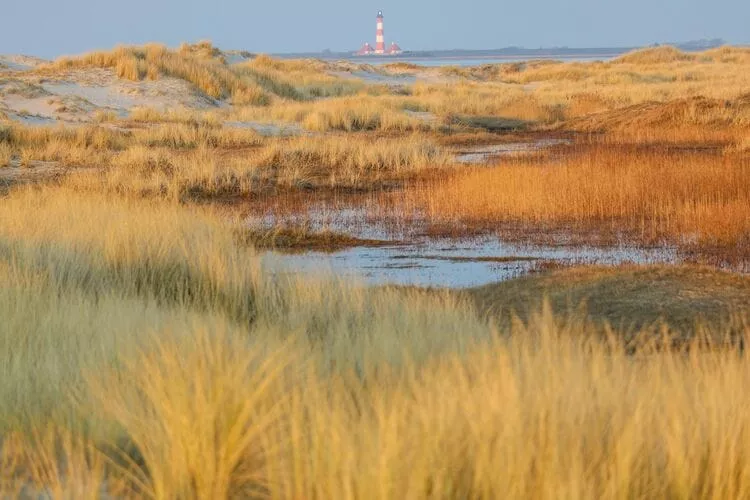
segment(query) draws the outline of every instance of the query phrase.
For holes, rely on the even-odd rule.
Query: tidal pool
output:
[[[396,285],[430,287],[467,288],[510,279],[550,267],[575,265],[674,264],[684,261],[675,248],[667,246],[647,248],[626,244],[603,246],[591,246],[568,243],[564,233],[554,238],[552,244],[526,244],[506,241],[496,236],[460,236],[448,238],[432,236],[425,230],[429,224],[416,213],[404,217],[379,211],[377,198],[369,201],[363,198],[360,203],[316,202],[305,203],[296,211],[279,214],[271,207],[266,212],[249,217],[246,224],[257,227],[305,227],[313,231],[327,230],[365,240],[378,240],[380,245],[355,247],[333,252],[312,251],[304,253],[263,252],[264,260],[272,271],[285,274],[331,275],[375,285]],[[492,159],[508,155],[524,154],[570,142],[563,139],[548,138],[537,141],[464,148],[454,152],[458,161],[470,164],[489,164]]]
[[[298,254],[286,254],[270,251],[264,253],[264,261],[274,272],[316,275],[328,275],[355,280],[374,285],[407,285],[429,287],[467,288],[515,278],[551,265],[594,264],[599,265],[674,263],[680,260],[675,249],[664,247],[648,249],[625,246],[610,247],[522,245],[504,242],[496,238],[483,237],[460,239],[441,239],[427,238],[414,242],[373,247],[357,247],[335,252],[310,252]]]

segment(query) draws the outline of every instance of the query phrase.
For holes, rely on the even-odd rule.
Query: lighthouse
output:
[[[384,19],[382,11],[379,11],[376,20],[377,20],[376,37],[376,45],[375,54],[385,54],[384,25]]]
[[[382,11],[379,11],[376,20],[376,43],[374,47],[366,42],[355,55],[360,56],[387,55],[398,55],[403,53],[402,49],[394,42],[387,49],[386,46],[384,36],[384,17]]]

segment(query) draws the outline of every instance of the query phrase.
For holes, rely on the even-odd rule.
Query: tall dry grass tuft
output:
[[[120,426],[129,446],[137,450],[142,467],[128,460],[120,467],[123,477],[134,476],[131,482],[142,485],[148,494],[156,498],[246,498],[267,494],[265,469],[269,460],[282,443],[266,447],[265,438],[280,421],[285,390],[281,377],[289,364],[284,355],[249,346],[246,335],[211,329],[186,336],[183,332],[163,333],[150,349],[133,359],[126,360],[122,373],[112,376],[93,374],[88,378],[100,413]]]
[[[411,95],[405,98],[405,106],[409,109],[431,112],[441,116],[467,115],[474,116],[492,116],[531,122],[552,123],[559,121],[562,117],[559,102],[549,103],[538,97],[536,92],[528,92],[522,88],[490,82],[480,83],[469,81],[462,81],[458,83],[432,84],[418,83],[413,86]]]
[[[321,61],[313,60],[288,60],[274,59],[263,54],[245,63],[238,65],[235,69],[238,73],[252,79],[265,90],[272,93],[281,98],[299,101],[328,97],[338,97],[357,93],[365,88],[364,84],[355,80],[345,80],[331,75],[326,64]]]
[[[392,180],[409,177],[422,170],[441,168],[451,163],[451,157],[426,136],[412,135],[404,138],[381,138],[334,136],[312,139],[306,138],[273,141],[267,144],[252,161],[259,167],[271,168],[278,171],[280,185],[294,185],[300,184],[346,187],[362,186],[384,180]]]
[[[560,327],[549,315],[543,315],[508,339],[472,352],[462,358],[448,356],[402,373],[385,371],[377,380],[366,387],[351,381],[333,381],[314,391],[303,385],[290,399],[287,415],[290,436],[298,437],[288,448],[289,458],[281,457],[282,469],[271,481],[273,498],[354,497],[371,495],[386,498],[576,498],[667,497],[681,492],[715,498],[748,496],[746,482],[750,469],[737,444],[746,442],[745,424],[746,414],[733,386],[748,378],[744,357],[733,351],[701,354],[654,353],[634,360],[615,341],[611,346],[588,337],[580,326]]]
[[[241,108],[232,110],[230,117],[243,121],[278,121],[299,123],[307,130],[318,132],[338,131],[343,132],[376,131],[402,133],[407,131],[426,130],[432,128],[430,124],[404,112],[405,103],[398,99],[393,99],[385,96],[377,97],[361,95],[355,97],[334,98],[310,102],[297,102],[279,103],[266,108]]]
[[[11,161],[13,156],[13,149],[8,143],[4,142],[0,142],[0,168],[10,166]]]
[[[119,115],[115,111],[111,110],[98,110],[94,113],[93,120],[96,123],[111,123],[117,121]]]
[[[254,147],[262,144],[262,140],[254,130],[248,129],[220,127],[211,125],[184,123],[173,123],[171,124],[162,124],[144,129],[133,131],[134,143],[152,147],[167,147],[175,150],[186,149],[195,149],[200,147],[219,148],[243,148]]]
[[[403,180],[426,170],[442,168],[452,163],[451,157],[428,137],[417,135],[402,138],[334,137],[312,140],[304,138],[262,140],[245,130],[199,129],[170,126],[134,132],[134,144],[125,150],[112,155],[106,169],[76,173],[64,180],[68,186],[95,192],[100,191],[142,196],[154,196],[181,200],[261,193],[273,188],[295,189],[300,188],[356,188],[371,189],[382,182]],[[227,151],[227,148],[258,145],[251,150]],[[178,152],[174,148],[187,149]]]
[[[181,108],[162,110],[145,107],[137,107],[130,110],[128,117],[128,121],[139,123],[146,123],[169,124],[171,123],[191,125],[195,127],[221,127],[221,121],[215,113],[198,111],[186,108]]]
[[[72,166],[100,166],[105,165],[111,152],[124,148],[127,141],[127,134],[102,127],[92,126],[85,126],[77,128],[55,127],[30,127],[15,124],[5,129],[0,136],[0,144],[13,151],[20,157],[22,164],[27,165],[33,161],[50,161]]]
[[[221,50],[214,46],[210,40],[201,40],[193,44],[184,43],[180,44],[178,51],[180,55],[189,56],[195,56],[203,58],[214,59],[220,60],[225,63],[224,56]]]
[[[640,356],[632,356],[616,338],[602,339],[580,321],[560,321],[546,309],[505,337],[401,366],[370,364],[365,378],[340,369],[324,375],[303,364],[291,369],[288,355],[325,356],[327,351],[307,352],[288,342],[280,351],[250,342],[247,337],[208,330],[187,335],[172,332],[129,361],[120,376],[90,378],[102,418],[117,425],[128,439],[117,464],[106,476],[144,496],[166,497],[203,496],[226,498],[255,495],[273,498],[357,498],[365,495],[386,498],[560,498],[597,498],[699,496],[710,498],[747,498],[750,466],[741,451],[747,444],[747,403],[737,389],[750,379],[746,354],[732,348],[708,350],[696,344],[681,352],[660,351],[644,346]]]
[[[377,105],[375,101],[371,100],[367,103],[361,98],[346,98],[341,100],[325,102],[317,105],[301,120],[305,129],[318,132],[335,131],[343,131],[347,132],[369,130],[377,130],[387,132],[403,132],[429,129],[429,125],[420,119],[409,116],[400,111]]]
[[[166,119],[147,127],[121,130],[92,126],[77,128],[37,128],[17,126],[8,129],[4,143],[10,151],[17,151],[23,165],[30,165],[37,161],[49,161],[72,167],[99,167],[71,171],[65,181],[68,186],[94,191],[114,192],[182,199],[251,194],[275,187],[365,188],[384,181],[397,181],[428,169],[441,168],[451,163],[451,157],[426,135],[416,134],[404,137],[338,136],[318,138],[265,139],[250,129],[221,127],[213,124],[214,115],[202,116],[177,111],[164,114],[147,109],[135,111],[132,120]]]
[[[216,150],[201,145],[190,151],[176,154],[173,150],[167,147],[154,145],[135,145],[113,157],[107,169],[103,171],[80,173],[66,179],[66,185],[95,192],[112,192],[139,197],[145,196],[160,197],[177,200],[228,195],[249,194],[260,189],[264,180],[262,172],[249,162],[238,159],[218,161]]]
[[[0,142],[8,143],[15,147],[33,147],[56,141],[64,142],[71,147],[90,148],[98,150],[116,150],[121,149],[126,145],[127,134],[122,132],[103,127],[93,126],[87,126],[72,128],[63,126],[53,127],[30,127],[17,124],[13,124],[0,134]]]
[[[0,446],[0,491],[4,496],[23,497],[34,496],[58,498],[75,498],[95,500],[105,493],[117,496],[131,494],[134,490],[125,479],[108,474],[107,469],[112,459],[99,449],[96,443],[72,430],[49,425],[38,428],[28,434],[17,432],[6,434]]]
[[[240,274],[236,268],[244,267],[243,254],[235,251],[231,233],[204,216],[165,205],[158,209],[150,202],[143,200],[112,200],[105,194],[78,196],[70,190],[45,190],[41,192],[15,193],[3,199],[4,210],[0,217],[0,247],[14,266],[29,270],[62,287],[69,287],[104,296],[112,290],[131,297],[146,296],[160,303],[190,306],[205,310],[223,310],[228,316],[248,320],[255,316],[253,271],[250,267]],[[220,259],[213,253],[221,246],[231,251]],[[76,206],[75,212],[65,207]],[[93,274],[86,269],[96,269]]]

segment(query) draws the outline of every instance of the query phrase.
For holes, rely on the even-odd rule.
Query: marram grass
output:
[[[634,357],[614,336],[600,337],[584,319],[562,319],[545,310],[507,331],[497,331],[460,300],[442,296],[273,277],[253,253],[235,245],[232,229],[203,214],[176,205],[46,189],[17,192],[4,199],[0,219],[1,405],[0,486],[4,494],[86,498],[114,495],[141,498],[573,498],[670,497],[749,498],[750,464],[746,458],[750,406],[741,388],[750,381],[747,353],[734,348],[686,348],[678,352],[643,349]]]

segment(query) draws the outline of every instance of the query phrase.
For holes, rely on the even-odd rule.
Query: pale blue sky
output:
[[[528,1],[466,0],[455,2],[436,0],[379,0],[375,1],[329,0],[307,1],[295,0],[98,0],[0,0],[0,53],[24,53],[48,57],[110,47],[120,43],[162,42],[173,46],[182,41],[209,39],[222,48],[244,49],[256,52],[286,52],[317,51],[328,48],[336,51],[355,50],[365,41],[374,42],[374,18],[380,8],[385,13],[386,42],[395,41],[408,50],[464,48],[473,49],[519,46],[532,48],[559,46],[588,47],[639,46],[656,42],[683,41],[705,38],[723,38],[732,43],[750,43],[750,0],[544,0]]]

